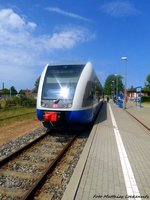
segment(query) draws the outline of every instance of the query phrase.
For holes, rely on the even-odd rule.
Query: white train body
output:
[[[87,123],[92,122],[97,111],[98,111],[99,105],[100,85],[100,84],[96,76],[91,63],[89,61],[87,64],[51,65],[46,65],[43,71],[41,76],[38,90],[37,103],[37,116],[39,120],[43,121],[44,126],[48,127],[53,126],[57,126],[61,124],[66,124]]]

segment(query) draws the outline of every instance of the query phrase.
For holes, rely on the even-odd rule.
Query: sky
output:
[[[0,0],[0,90],[4,82],[6,89],[14,85],[17,90],[24,89],[32,89],[36,80],[40,75],[46,64],[59,63],[81,63],[89,61],[93,64],[96,73],[101,83],[104,85],[106,78],[111,74],[118,74],[125,78],[125,71],[127,68],[127,88],[131,87],[144,86],[147,77],[150,71],[150,1],[146,0],[60,0],[14,0],[8,1],[4,0]],[[127,60],[121,60],[122,57],[127,57]]]

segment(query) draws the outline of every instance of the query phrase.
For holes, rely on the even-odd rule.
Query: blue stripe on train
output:
[[[90,109],[84,110],[70,111],[66,112],[65,115],[68,122],[73,122],[84,123],[91,122],[93,119],[93,113],[94,115],[93,110],[92,108]]]
[[[67,121],[68,122],[73,123],[71,122],[76,123],[74,122],[81,123],[87,123],[93,121],[93,119],[95,115],[97,107],[96,106],[94,110],[93,108],[81,110],[69,111],[60,111],[58,112],[63,112],[65,117]],[[40,121],[43,120],[43,110],[37,109],[37,117]],[[51,112],[50,110],[49,112]],[[55,112],[54,110],[53,112]]]
[[[43,120],[43,111],[39,109],[36,110],[37,117],[40,121]]]

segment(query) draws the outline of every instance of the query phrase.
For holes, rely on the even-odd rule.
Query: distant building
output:
[[[27,89],[25,90],[21,90],[21,93],[27,96],[30,96],[32,94],[32,90]]]
[[[37,95],[37,93],[33,90],[35,89],[29,90],[30,89],[22,90],[24,89],[20,90],[20,92],[18,93],[23,94],[28,97],[29,96],[34,96],[35,99]]]
[[[130,88],[132,89],[128,89],[127,92],[127,96],[132,99],[132,98],[136,98],[136,88]],[[142,90],[142,96],[150,96],[150,93],[146,91]]]

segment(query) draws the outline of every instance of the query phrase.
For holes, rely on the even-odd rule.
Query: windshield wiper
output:
[[[60,98],[57,99],[52,101],[56,104],[58,104],[60,100],[63,100]]]

